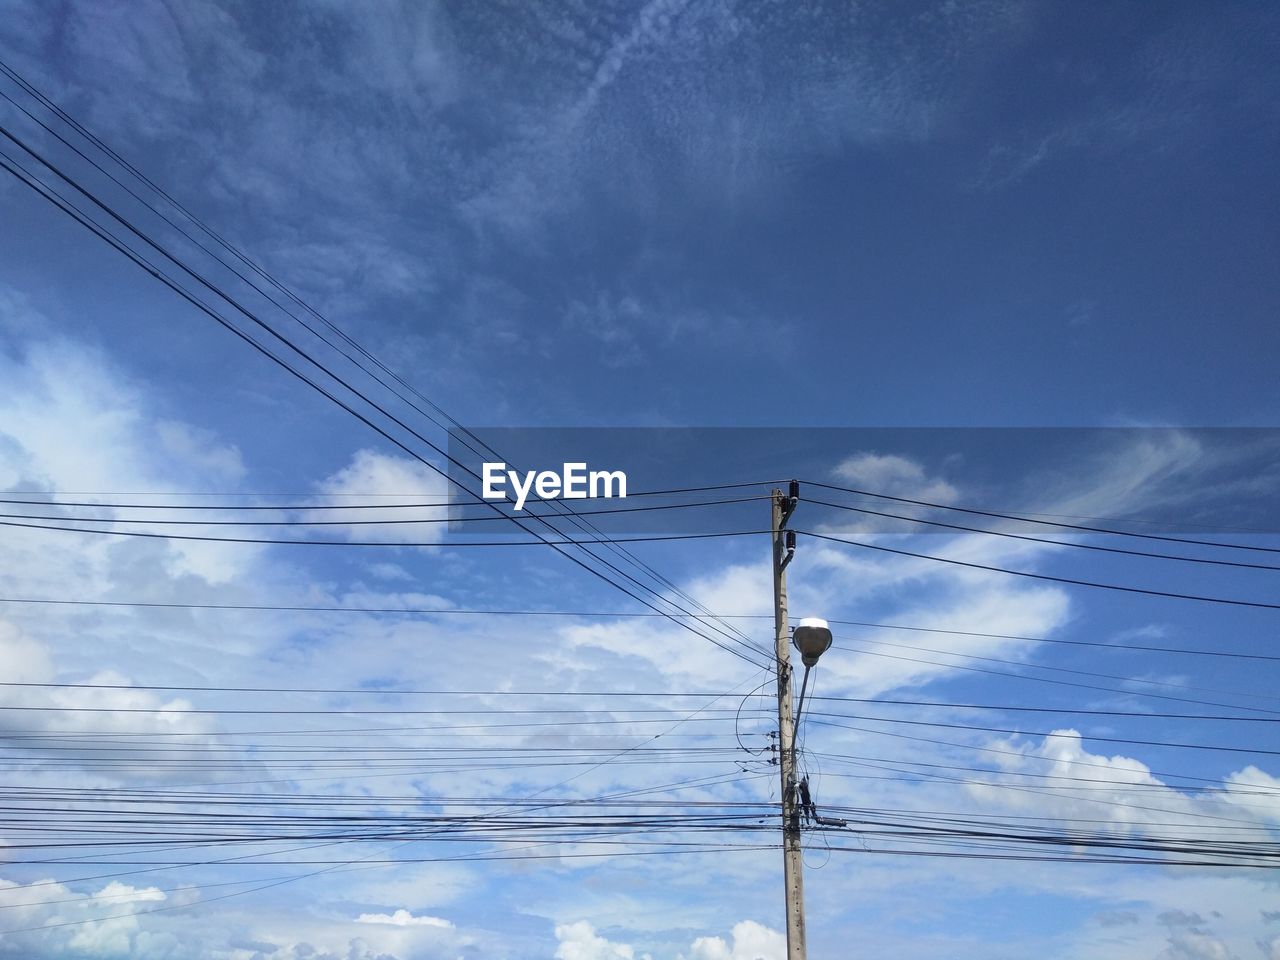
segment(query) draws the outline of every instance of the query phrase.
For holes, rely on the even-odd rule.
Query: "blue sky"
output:
[[[822,451],[812,479],[935,502],[1075,516],[1166,518],[1162,532],[1196,536],[1210,502],[1214,535],[1270,546],[1276,490],[1274,445],[1243,454],[1198,427],[1274,427],[1280,402],[1277,13],[1270,4],[828,3],[59,3],[0,0],[0,58],[452,416],[468,425],[551,427],[1162,427],[1147,434],[1098,434],[1096,447],[1032,476],[974,468],[964,441],[925,454],[904,439]],[[710,692],[739,701],[764,675],[664,620],[405,616],[0,604],[0,662],[13,680],[113,686],[4,690],[5,706],[132,708],[98,716],[106,733],[177,733],[234,757],[234,775],[191,756],[165,773],[14,761],[8,782],[124,788],[274,778],[279,792],[522,798],[553,787],[581,798],[721,774],[682,799],[768,800],[778,787],[758,760],[600,766],[564,785],[556,767],[420,774],[302,771],[249,750],[232,710],[262,703],[249,694],[148,690],[151,685]],[[203,492],[250,504],[442,495],[437,475],[251,350],[7,175],[0,194],[0,488],[196,503]],[[290,867],[206,868],[109,880],[4,858],[0,956],[422,959],[773,960],[784,955],[777,851],[486,863],[423,843],[431,862],[336,871],[224,900],[218,883],[290,874]],[[1070,587],[804,539],[791,573],[794,612],[970,632],[923,635],[846,625],[816,678],[821,695],[1164,713],[1278,709],[1273,662],[1138,652],[1125,643],[1269,654],[1277,611]],[[1222,825],[1228,815],[1275,838],[1280,771],[1267,725],[956,710],[891,714],[998,729],[806,727],[821,804],[1101,822],[1119,837]],[[812,953],[941,957],[1280,958],[1280,894],[1258,871],[826,854],[814,838],[808,885]],[[637,604],[545,550],[395,546],[424,527],[383,530],[387,547],[319,548],[150,540],[10,528],[0,540],[0,595],[43,599],[402,608],[633,610]],[[1275,571],[1196,567],[955,534],[901,538],[804,506],[802,528],[1047,575],[1270,603]],[[767,547],[753,539],[635,546],[677,588],[721,613],[768,614]],[[1,100],[0,120],[294,336],[300,328]],[[577,731],[525,732],[512,745],[637,747],[653,728],[600,726],[585,712]],[[972,768],[962,778],[852,779],[914,762]],[[1092,780],[1034,794],[1006,787],[1019,773],[1080,772]],[[279,704],[342,711],[360,698],[296,692]],[[44,734],[75,730],[75,714],[37,713]],[[405,747],[413,735],[368,727],[366,744]],[[500,696],[414,701],[508,710]],[[1116,740],[1235,744],[1242,754]],[[709,462],[698,466],[713,481],[761,480]],[[1155,801],[1136,805],[1118,781],[1139,778]],[[769,724],[749,699],[749,733],[763,743]],[[1014,636],[1122,645],[1116,649],[1014,640]],[[724,727],[680,742],[722,747]],[[693,708],[659,698],[673,722]]]

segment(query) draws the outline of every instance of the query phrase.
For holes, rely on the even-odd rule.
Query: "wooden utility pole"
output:
[[[792,482],[790,496],[774,489],[772,496],[773,575],[775,622],[775,651],[779,728],[779,755],[783,840],[784,879],[787,925],[787,960],[807,960],[804,908],[800,816],[796,793],[792,670],[790,662],[790,639],[785,568],[794,552],[794,533],[789,539],[784,528],[798,500],[798,483]]]

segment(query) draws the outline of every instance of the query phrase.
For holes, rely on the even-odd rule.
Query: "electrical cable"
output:
[[[840,486],[805,479],[807,484],[820,488],[879,499],[883,499],[941,510],[957,512],[1031,524],[1044,525],[1090,533],[1097,533],[1199,546],[1270,553],[1280,553],[1279,548],[1139,533],[1108,528],[1065,523],[1057,521],[1047,521],[1021,515],[954,506]]]
[[[18,169],[7,154],[0,150],[0,166],[162,282],[204,313],[268,358],[373,429],[400,449],[429,468],[444,475],[441,469],[327,389],[274,354],[137,253],[107,233],[105,229],[50,190],[46,185]],[[378,411],[452,463],[457,462],[436,445],[378,406],[362,393],[321,366],[316,361],[226,294],[172,256],[0,125],[0,134],[16,143],[92,202],[129,229],[251,320],[363,401]],[[555,551],[659,614],[665,611],[639,596],[582,560],[548,541]],[[673,622],[756,666],[763,665],[751,656],[734,647],[730,647],[671,616]],[[619,573],[615,567],[583,547],[584,552]],[[520,520],[514,520],[527,532],[545,541],[545,537],[524,527]],[[656,598],[677,608],[672,602],[655,593]],[[755,649],[744,641],[737,640],[751,649]],[[497,515],[506,516],[494,507]]]
[[[1077,542],[1055,540],[1010,532],[980,528],[861,508],[850,505],[806,498],[807,503],[870,515],[901,520],[913,523],[968,533],[994,536],[1060,547],[1066,547],[1122,555],[1218,566],[1273,571],[1280,571],[1280,566],[1239,561],[1183,556]]]
[[[806,535],[821,540],[853,546],[869,550],[1003,574],[1069,585],[1089,587],[1149,596],[1252,608],[1280,610],[1280,604],[1248,600],[1195,595],[1172,591],[1166,591],[1071,578],[1011,569],[957,559],[925,554],[801,530]]]
[[[424,395],[334,324],[219,235],[167,193],[155,184],[102,141],[68,115],[64,110],[21,77],[7,64],[0,62],[0,69],[25,91],[98,149],[179,211],[191,222],[248,268],[322,323],[335,334],[397,382],[451,423],[467,437],[462,443],[479,456],[479,451],[468,441],[473,440],[485,446],[475,434]],[[197,238],[192,236],[161,211],[153,206],[113,175],[12,98],[0,91],[2,96],[45,130],[127,192],[131,196],[189,239],[223,266],[230,270],[242,281],[264,296],[273,305],[289,316],[331,348],[336,350],[363,372],[370,373],[360,362],[318,332],[304,319],[295,314],[234,267],[208,248]],[[287,345],[293,346],[269,328],[221,291],[213,287],[104,205],[98,201],[28,147],[6,132],[5,135],[94,202],[159,252],[164,253],[170,260],[203,283],[246,316],[258,323]],[[669,589],[684,600],[693,604],[731,630],[735,629],[713,614],[704,606],[677,587],[673,582],[659,574],[653,568],[619,545],[616,540],[607,544],[608,550],[627,559],[634,567],[645,572],[657,582]],[[412,401],[406,398],[376,373],[371,373],[375,380],[401,399],[406,400],[413,409],[427,417],[436,426],[445,429],[444,425]],[[607,561],[602,561],[607,566],[643,589],[649,589]],[[327,370],[329,375],[373,406],[371,401]],[[415,433],[421,439],[446,457],[452,463],[463,469],[462,465]],[[751,639],[739,631],[735,631],[746,646],[752,647]],[[566,508],[553,502],[552,510],[563,514]],[[600,560],[598,556],[585,547],[579,547],[588,555]],[[377,407],[395,422],[401,423],[384,410]],[[570,521],[582,530],[585,525],[576,521]],[[307,356],[293,347],[301,356]],[[474,472],[466,470],[475,478]],[[589,523],[585,527],[593,529]],[[693,629],[685,624],[686,629]],[[552,530],[556,529],[548,523]]]

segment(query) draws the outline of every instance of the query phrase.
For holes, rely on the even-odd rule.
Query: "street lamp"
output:
[[[827,621],[820,618],[802,618],[794,629],[792,635],[792,644],[799,651],[804,667],[798,705],[793,720],[791,750],[794,758],[795,745],[794,740],[799,727],[810,670],[824,653],[831,647],[833,638]]]
[[[832,634],[826,619],[812,618],[802,618],[793,633],[793,644],[800,653],[804,667],[810,668],[817,664],[819,657],[828,650],[832,644]]]

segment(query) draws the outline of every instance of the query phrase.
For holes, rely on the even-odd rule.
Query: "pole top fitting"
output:
[[[780,498],[781,502],[781,515],[780,526],[785,526],[796,509],[799,502],[799,480],[791,480],[789,484],[788,494]]]

